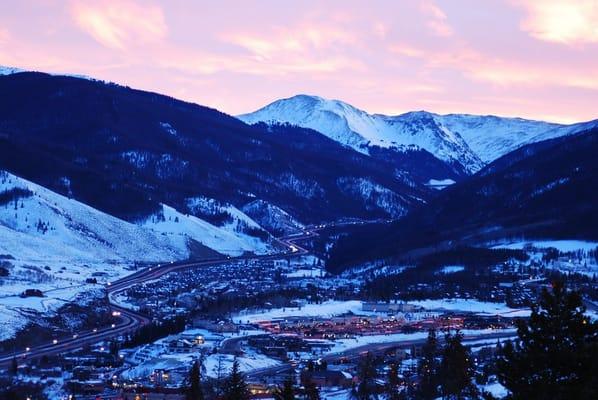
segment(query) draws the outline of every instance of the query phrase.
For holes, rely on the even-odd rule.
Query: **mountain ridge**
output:
[[[277,100],[251,113],[237,115],[240,119],[248,123],[264,122],[288,123],[317,130],[329,137],[364,154],[370,154],[369,149],[375,146],[402,151],[414,146],[425,149],[438,158],[448,163],[458,163],[470,174],[478,171],[489,162],[525,144],[569,134],[598,125],[598,119],[569,125],[511,117],[501,117],[493,115],[451,114],[443,115],[422,110],[408,112],[396,115],[372,114],[368,113],[340,100],[330,100],[317,96],[301,94],[287,98]]]

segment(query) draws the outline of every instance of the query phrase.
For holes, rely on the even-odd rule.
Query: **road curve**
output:
[[[156,279],[168,273],[178,270],[216,265],[245,260],[260,260],[277,259],[288,256],[299,256],[309,254],[306,249],[296,243],[300,241],[316,235],[314,228],[301,233],[276,239],[289,250],[285,252],[266,255],[251,255],[216,259],[194,262],[173,262],[145,268],[113,282],[108,283],[106,287],[111,311],[120,313],[118,322],[110,327],[95,330],[87,331],[75,336],[59,338],[56,343],[50,343],[0,354],[0,368],[7,368],[15,357],[19,362],[36,359],[46,356],[51,356],[70,352],[89,344],[93,344],[129,333],[150,322],[146,316],[118,305],[113,300],[111,296],[136,284]]]

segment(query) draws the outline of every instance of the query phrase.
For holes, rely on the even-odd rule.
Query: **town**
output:
[[[106,301],[114,306],[106,321],[110,325],[94,327],[91,331],[71,332],[73,341],[91,335],[93,339],[67,351],[29,352],[37,343],[9,352],[5,344],[4,378],[19,383],[13,387],[30,398],[87,399],[186,399],[191,369],[198,364],[206,396],[221,397],[232,369],[242,375],[251,397],[257,399],[271,398],[290,380],[300,391],[315,387],[323,398],[346,398],[362,381],[364,358],[378,377],[371,385],[382,393],[385,377],[391,364],[405,392],[416,390],[422,384],[421,363],[433,331],[438,346],[457,337],[474,359],[477,386],[480,391],[501,392],[491,368],[501,344],[516,337],[516,321],[530,316],[530,307],[556,274],[582,293],[590,311],[595,312],[595,275],[587,273],[596,269],[595,251],[564,252],[553,249],[526,247],[522,257],[509,257],[484,269],[488,285],[484,294],[468,290],[467,280],[456,279],[467,266],[443,266],[434,273],[434,280],[410,289],[410,298],[397,290],[393,299],[377,288],[378,296],[372,296],[372,289],[380,279],[400,287],[412,267],[388,268],[384,276],[353,270],[335,276],[325,270],[323,261],[306,253],[277,257],[232,259],[200,266],[191,266],[166,272],[151,279],[128,282],[124,284],[97,281],[97,285],[106,288]],[[142,323],[109,335],[110,329],[118,329],[129,312],[134,318],[143,317]],[[59,346],[65,339],[56,337],[47,347]],[[109,332],[97,341],[94,335],[105,331]],[[13,346],[25,346],[22,341],[14,340]],[[412,293],[426,294],[421,299]]]

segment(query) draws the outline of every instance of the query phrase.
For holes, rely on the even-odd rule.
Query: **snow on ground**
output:
[[[302,268],[304,269],[298,269],[292,272],[286,273],[284,275],[285,277],[290,278],[296,278],[317,277],[322,277],[326,274],[325,270],[316,268],[317,269],[308,269]]]
[[[3,75],[9,75],[21,72],[25,72],[26,71],[18,68],[5,66],[0,66],[0,76]]]
[[[322,399],[327,400],[346,400],[351,398],[351,389],[329,388],[322,388],[321,395]]]
[[[538,248],[555,248],[562,252],[571,252],[579,250],[587,251],[596,249],[598,246],[598,242],[583,241],[577,240],[540,240],[536,241],[524,241],[493,246],[493,248],[523,249],[526,247],[532,246]]]
[[[492,394],[495,398],[500,399],[505,398],[508,394],[508,390],[502,385],[498,382],[494,382],[484,385],[480,385],[478,386],[480,390],[488,392]]]
[[[443,274],[449,274],[459,272],[464,270],[466,268],[463,266],[459,265],[455,265],[453,266],[443,266],[440,270],[439,272]]]
[[[200,359],[203,351],[204,355],[204,367],[207,375],[211,377],[217,377],[219,372],[224,376],[228,375],[235,357],[233,355],[212,353],[211,349],[222,345],[223,341],[230,338],[244,337],[265,333],[260,330],[242,330],[237,334],[228,333],[224,334],[215,333],[202,329],[188,329],[181,333],[161,339],[149,345],[141,346],[134,350],[128,360],[136,365],[122,372],[121,377],[125,379],[147,378],[155,369],[185,369],[190,367],[194,361]],[[247,372],[255,369],[279,365],[280,362],[248,348],[242,348],[243,354],[237,357],[241,371]],[[168,354],[164,345],[171,340],[181,337],[199,336],[203,336],[206,342],[196,350],[188,353]]]
[[[365,314],[362,310],[362,302],[357,300],[352,300],[348,301],[327,301],[321,304],[306,304],[300,307],[290,307],[267,310],[260,312],[253,311],[246,313],[240,313],[232,319],[238,323],[252,323],[254,322],[295,316],[314,317],[330,317],[345,314],[351,312],[355,314]]]
[[[244,349],[243,355],[235,357],[237,358],[241,372],[248,372],[257,369],[265,368],[280,365],[280,361],[268,357],[255,351],[248,349]],[[235,356],[227,354],[212,354],[204,359],[204,365],[207,375],[211,377],[218,377],[220,368],[220,374],[226,376],[230,373]]]
[[[413,333],[402,333],[386,334],[359,336],[353,338],[339,339],[331,342],[335,344],[328,354],[333,354],[343,352],[355,348],[370,344],[390,343],[408,341],[427,339],[428,332],[415,332]],[[509,333],[509,332],[516,336],[516,329],[512,329],[492,330],[493,329],[475,330],[466,329],[460,331],[465,337],[464,343],[467,345],[480,342],[481,340],[473,342],[467,340],[468,336],[484,334]],[[496,345],[497,339],[492,339],[492,343]]]
[[[362,301],[357,300],[339,301],[330,300],[320,304],[306,304],[300,307],[289,307],[257,311],[253,310],[240,313],[233,317],[233,320],[238,323],[251,323],[276,319],[294,317],[328,317],[337,316],[349,313],[357,315],[382,315],[374,312],[363,311],[362,306]],[[408,303],[420,306],[428,310],[435,311],[460,311],[491,315],[500,315],[506,317],[516,317],[529,316],[530,309],[515,309],[507,307],[504,303],[493,303],[467,299],[441,299],[439,300],[427,300],[411,301]]]
[[[440,180],[434,179],[430,179],[427,183],[426,185],[434,189],[440,190],[444,189],[449,186],[454,184],[455,182],[454,180],[450,179],[445,179]]]
[[[436,300],[424,300],[410,301],[411,304],[417,305],[429,310],[459,311],[483,314],[500,315],[506,317],[518,317],[527,316],[531,313],[529,309],[515,309],[508,307],[503,303],[494,303],[486,302],[470,299],[440,299]]]
[[[393,334],[386,334],[362,336],[358,336],[351,338],[334,340],[334,346],[328,354],[334,354],[346,351],[351,349],[369,344],[376,344],[423,339],[427,338],[428,334],[427,332],[414,332],[416,333],[405,334],[401,333]]]

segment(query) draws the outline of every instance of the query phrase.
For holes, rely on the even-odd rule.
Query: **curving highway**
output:
[[[106,289],[112,313],[120,318],[118,322],[109,327],[87,331],[77,335],[57,339],[51,343],[0,354],[0,368],[7,368],[15,357],[20,361],[36,359],[46,356],[50,356],[74,351],[86,345],[112,339],[131,332],[150,322],[146,316],[120,306],[114,302],[113,295],[136,284],[156,279],[170,272],[184,269],[218,265],[243,260],[261,260],[276,259],[286,256],[299,256],[309,254],[306,249],[296,243],[300,241],[315,235],[315,231],[325,226],[314,229],[310,229],[298,234],[290,235],[276,240],[289,250],[280,253],[264,255],[252,255],[232,257],[194,262],[175,262],[144,268],[129,275],[106,285]]]

